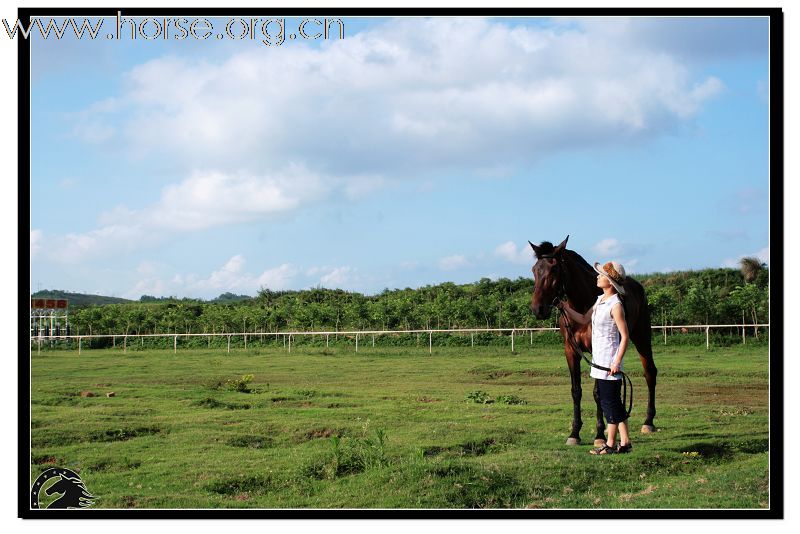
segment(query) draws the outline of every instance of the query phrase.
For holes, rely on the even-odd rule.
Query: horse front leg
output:
[[[580,431],[582,426],[581,411],[581,396],[582,398],[580,367],[580,357],[573,351],[571,347],[566,347],[566,353],[567,361],[570,373],[571,383],[571,391],[573,403],[573,416],[571,432],[566,442],[567,445],[576,445],[580,444]]]
[[[599,447],[606,443],[605,436],[605,427],[602,409],[600,402],[598,387],[598,381],[594,379],[593,396],[597,407],[596,424],[596,434],[594,440],[594,446]]]

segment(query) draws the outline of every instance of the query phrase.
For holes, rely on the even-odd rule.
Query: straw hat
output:
[[[625,295],[625,291],[622,285],[626,278],[625,269],[621,264],[615,261],[611,261],[601,265],[596,262],[593,267],[597,273],[607,277],[612,285],[620,294]]]

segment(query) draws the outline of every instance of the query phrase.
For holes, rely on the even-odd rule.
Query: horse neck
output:
[[[568,281],[565,285],[565,292],[574,309],[579,312],[584,313],[595,303],[599,290],[596,285],[596,278],[594,271],[582,257],[572,251],[566,251],[564,265],[568,273]]]

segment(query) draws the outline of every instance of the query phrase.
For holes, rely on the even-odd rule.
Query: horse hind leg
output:
[[[656,431],[653,421],[656,414],[655,399],[657,377],[658,371],[653,360],[652,341],[649,325],[644,325],[645,328],[638,329],[637,335],[637,339],[633,339],[641,360],[648,389],[648,403],[646,417],[641,430],[642,433],[652,433]]]

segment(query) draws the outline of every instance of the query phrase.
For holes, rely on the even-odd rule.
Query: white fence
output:
[[[112,339],[112,343],[115,348],[118,339],[122,339],[123,351],[127,351],[128,339],[140,339],[142,343],[145,338],[173,338],[173,349],[177,354],[178,338],[206,337],[210,340],[214,337],[227,337],[227,352],[230,353],[231,337],[243,337],[245,350],[247,347],[247,339],[270,337],[275,336],[276,340],[283,338],[284,347],[291,353],[292,341],[296,336],[324,336],[328,348],[331,336],[355,336],[355,351],[358,352],[359,340],[371,335],[371,343],[374,348],[376,336],[387,335],[417,334],[418,338],[423,334],[428,334],[429,353],[432,354],[433,334],[469,333],[471,338],[471,346],[474,346],[474,333],[509,333],[511,351],[515,351],[515,340],[520,334],[529,333],[531,346],[533,342],[533,332],[558,331],[556,327],[549,328],[493,328],[457,329],[384,330],[346,331],[311,331],[275,332],[206,333],[121,334],[74,335],[66,336],[32,336],[30,340],[31,344],[36,344],[38,354],[44,342],[77,340],[78,355],[82,352],[83,340],[102,339]],[[710,348],[710,329],[733,328],[742,329],[742,342],[746,343],[746,329],[769,328],[768,324],[692,325],[668,325],[652,326],[652,330],[664,330],[664,344],[667,344],[667,330],[704,330],[706,337],[706,349]]]

